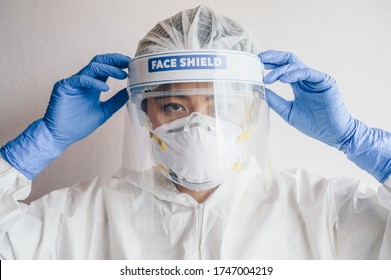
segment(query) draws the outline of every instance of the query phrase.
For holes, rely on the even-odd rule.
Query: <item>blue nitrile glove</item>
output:
[[[293,101],[288,101],[280,97],[270,89],[266,89],[266,101],[272,109],[291,125],[310,137],[319,140],[344,152],[348,158],[371,174],[382,183],[387,179],[391,172],[391,134],[380,129],[370,128],[352,117],[346,108],[335,80],[328,75],[312,69],[303,64],[294,54],[272,50],[258,54],[266,69],[271,70],[264,78],[265,84],[271,84],[277,81],[290,84],[293,90],[294,96]]]
[[[54,86],[46,113],[43,118],[32,123],[24,132],[1,148],[0,153],[1,157],[25,175],[28,179],[32,179],[54,159],[63,153],[67,147],[89,135],[101,125],[126,103],[128,96],[126,89],[120,91],[107,101],[103,102],[99,101],[101,92],[110,90],[106,82],[109,76],[118,79],[127,79],[127,73],[121,69],[126,68],[130,60],[128,56],[117,54],[97,55],[86,67],[73,76],[57,82]]]

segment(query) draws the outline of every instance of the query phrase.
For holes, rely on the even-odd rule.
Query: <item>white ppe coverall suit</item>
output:
[[[148,184],[148,176],[139,176],[128,170],[121,170],[114,178],[97,177],[90,181],[52,192],[28,205],[17,201],[28,197],[32,183],[2,159],[0,163],[0,258],[5,259],[391,259],[391,229],[390,225],[391,185],[389,180],[376,191],[363,186],[356,180],[348,178],[327,179],[300,169],[294,170],[275,171],[270,176],[270,184],[265,183],[267,176],[258,168],[254,160],[250,160],[244,170],[235,174],[215,191],[202,205],[198,203],[188,195],[177,190],[172,182],[158,172],[149,174],[152,182],[158,182],[158,185]],[[132,178],[143,178],[141,183]]]

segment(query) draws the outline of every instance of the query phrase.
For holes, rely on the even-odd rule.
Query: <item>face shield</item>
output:
[[[129,83],[128,90],[130,98],[127,104],[130,117],[131,130],[125,142],[125,146],[130,145],[124,158],[125,166],[141,172],[151,170],[157,171],[175,183],[192,190],[203,190],[216,187],[228,180],[231,174],[243,171],[250,158],[257,158],[258,162],[263,162],[265,143],[260,138],[266,139],[268,127],[268,110],[263,98],[264,91],[262,63],[256,55],[240,51],[200,50],[150,54],[134,58],[129,65]]]

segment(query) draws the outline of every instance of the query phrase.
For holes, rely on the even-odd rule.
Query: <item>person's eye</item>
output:
[[[185,109],[182,105],[175,103],[172,103],[168,104],[164,106],[164,110],[167,111],[175,112],[184,111]]]

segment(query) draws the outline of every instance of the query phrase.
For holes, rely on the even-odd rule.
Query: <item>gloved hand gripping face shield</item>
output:
[[[145,159],[151,157],[153,167],[175,183],[193,190],[201,190],[213,188],[223,183],[232,173],[239,172],[243,169],[249,157],[247,146],[253,127],[257,124],[263,101],[264,88],[262,63],[256,55],[238,51],[204,50],[160,53],[136,57],[129,63],[129,98],[128,107],[133,127],[140,131],[148,132],[149,149],[142,148]]]

